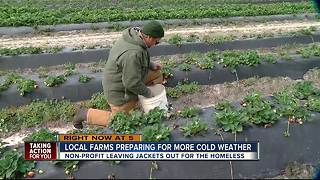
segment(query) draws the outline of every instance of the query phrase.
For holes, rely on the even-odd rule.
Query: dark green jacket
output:
[[[108,60],[105,66],[103,80],[102,85],[108,102],[115,105],[121,105],[138,98],[138,95],[142,95],[146,97],[150,97],[151,93],[149,89],[145,86],[144,82],[143,82],[148,72],[150,65],[150,57],[149,53],[145,44],[138,34],[138,28],[129,28],[123,31],[122,36],[114,45],[110,51]]]

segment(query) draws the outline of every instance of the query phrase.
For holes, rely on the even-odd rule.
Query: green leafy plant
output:
[[[192,64],[196,65],[199,60],[200,59],[204,56],[200,53],[196,52],[192,52],[190,53],[185,56],[183,61],[184,63],[192,65]]]
[[[89,100],[89,105],[86,107],[91,108],[99,109],[103,110],[111,108],[110,107],[103,92],[99,92],[94,94],[91,96],[90,102]]]
[[[281,117],[288,117],[288,120],[291,122],[297,122],[302,123],[306,121],[307,121],[310,116],[310,114],[306,109],[306,108],[300,105],[299,99],[295,98],[294,93],[286,89],[275,93],[274,92],[274,97],[276,101],[280,106],[281,107],[277,108],[277,111]]]
[[[35,81],[31,79],[20,79],[17,84],[18,84],[17,87],[18,90],[21,96],[23,96],[27,93],[29,93],[33,91],[37,86],[36,81]]]
[[[16,111],[16,117],[17,119],[23,127],[33,127],[41,125],[43,122],[54,121],[58,121],[58,120],[67,122],[72,120],[73,117],[75,112],[75,108],[73,104],[69,101],[59,101],[61,102],[54,100],[46,100],[44,101],[35,101],[28,105],[24,107],[20,108]]]
[[[6,5],[2,7],[3,16],[0,26],[28,26],[49,25],[60,24],[81,23],[108,22],[141,20],[160,19],[175,19],[216,18],[236,16],[257,16],[283,14],[314,13],[314,6],[310,2],[289,3],[247,4],[234,4],[228,3],[219,5],[219,9],[211,4],[204,6],[201,2],[191,6],[184,6],[190,1],[179,1],[173,4],[172,1],[168,2],[162,6],[159,6],[159,3],[155,4],[146,3],[146,2],[131,5],[131,7],[125,6],[123,2],[118,5],[112,4],[91,6],[85,5],[81,1],[81,6],[75,4],[71,6],[66,6],[65,4],[59,8],[46,8],[46,5],[31,4],[28,0],[26,3],[16,3],[13,5]],[[126,16],[126,12],[130,12],[130,16]],[[9,12],[17,12],[13,14],[8,15]],[[83,6],[87,8],[82,8]]]
[[[214,107],[216,108],[214,109],[221,110],[232,110],[236,108],[228,101],[224,100],[225,101],[221,101],[217,103]]]
[[[217,124],[219,126],[225,131],[231,131],[232,133],[241,132],[243,131],[243,127],[248,123],[248,118],[238,110],[230,110],[226,109],[223,111],[214,113]]]
[[[270,63],[274,63],[272,64],[276,63],[276,57],[275,59],[274,55],[270,54],[265,54],[267,55],[262,55],[261,57],[262,61],[269,62]]]
[[[201,109],[198,107],[185,107],[179,112],[179,116],[183,118],[191,118],[196,116],[200,113]]]
[[[191,69],[191,65],[186,63],[183,63],[179,65],[179,70],[184,71],[190,71]]]
[[[164,67],[161,68],[161,72],[165,79],[169,78],[173,76],[172,71],[173,70],[169,67],[164,66]]]
[[[42,49],[38,47],[22,47],[20,48],[0,48],[0,55],[3,56],[3,55],[8,56],[14,56],[22,54],[37,54],[42,53],[43,49]]]
[[[67,63],[65,63],[64,66],[65,71],[64,74],[65,77],[70,76],[76,73],[75,70],[75,64],[73,64],[69,62]]]
[[[309,97],[307,101],[304,106],[309,110],[311,111],[320,112],[320,98],[318,97]]]
[[[180,127],[180,129],[184,135],[184,136],[188,137],[189,136],[193,136],[197,134],[198,134],[203,131],[207,131],[208,127],[207,129],[207,124],[202,122],[200,118],[196,117],[193,117],[191,121],[191,122],[188,123],[184,126]]]
[[[84,75],[80,75],[79,78],[79,82],[84,83],[86,83],[93,79],[93,77],[91,77]]]
[[[0,160],[0,178],[3,179],[7,179],[16,178],[20,176],[18,175],[24,174],[31,170],[35,167],[35,162],[33,161],[26,161],[22,155],[22,154],[15,150],[10,150],[5,152]]]
[[[160,123],[161,121],[165,116],[165,112],[164,110],[159,108],[160,107],[155,107],[157,108],[152,109],[146,114],[144,120],[145,118],[146,122],[145,124],[151,124]]]
[[[197,62],[197,67],[199,67],[201,69],[213,69],[215,65],[213,60],[212,59],[208,57],[203,57],[205,58],[201,59]]]
[[[167,67],[172,68],[176,67],[177,65],[176,61],[173,59],[168,58],[164,57],[161,57],[160,62],[160,63],[163,67]]]
[[[131,111],[127,114],[120,112],[115,114],[111,117],[111,121],[109,125],[109,129],[110,128],[115,132],[120,133],[131,134],[135,133],[145,126],[156,124],[159,124],[164,117],[164,110],[157,107],[148,112],[147,114],[143,114],[142,112],[138,111]]]
[[[64,83],[67,80],[65,76],[63,75],[59,75],[57,76],[48,76],[44,82],[45,85],[49,87],[59,86],[59,85]]]
[[[41,128],[41,129],[35,132],[34,132],[23,139],[25,141],[31,141],[35,142],[40,141],[55,141],[56,139],[56,135],[59,133],[55,132],[52,132],[47,129]]]
[[[168,42],[171,44],[178,45],[176,46],[181,46],[182,44],[182,37],[178,34],[174,34],[173,36],[168,39]]]
[[[0,110],[0,133],[3,137],[5,134],[9,134],[7,133],[12,132],[20,130],[20,126],[18,126],[16,125],[20,123],[16,117],[16,112],[12,109],[8,108],[4,108]]]
[[[163,74],[164,78],[169,78],[173,76],[172,72],[172,68],[176,67],[177,65],[176,61],[172,59],[162,57],[160,60],[161,66],[162,64],[161,73]]]
[[[312,81],[304,81],[296,83],[293,89],[293,92],[296,98],[297,97],[299,99],[306,99],[311,96],[315,96],[320,95],[320,91],[315,88]]]
[[[163,126],[165,125],[155,124],[157,125],[149,126],[145,127],[142,131],[143,142],[144,141],[155,142],[166,141],[170,140],[170,131],[169,127]]]
[[[18,82],[20,78],[21,79],[22,77],[21,76],[15,73],[9,73],[6,77],[5,81],[0,85],[0,92],[4,91],[10,88],[10,86]]]
[[[200,88],[197,82],[190,82],[192,83],[184,82],[178,82],[177,86],[172,88],[170,87],[166,89],[167,95],[170,97],[175,98],[179,98],[181,95],[186,94],[191,94],[196,92],[200,90]]]
[[[276,112],[276,109],[274,109],[269,101],[266,101],[262,99],[260,94],[254,92],[244,98],[243,102],[240,104],[244,107],[240,110],[248,119],[251,123],[259,125],[273,124],[278,120],[278,116]]]

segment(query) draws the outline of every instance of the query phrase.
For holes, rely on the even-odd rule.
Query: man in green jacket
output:
[[[164,30],[161,24],[156,21],[150,21],[141,28],[142,29],[135,27],[124,30],[121,37],[112,48],[109,54],[108,60],[105,66],[102,85],[107,101],[111,108],[111,111],[92,109],[78,109],[73,122],[75,128],[83,128],[83,122],[86,120],[87,124],[107,126],[109,123],[109,119],[111,115],[117,112],[123,112],[127,113],[136,107],[138,100],[138,94],[148,98],[153,96],[152,92],[146,87],[163,82],[163,75],[160,73],[161,65],[150,61],[150,57],[148,49],[158,44],[160,40],[164,35]]]

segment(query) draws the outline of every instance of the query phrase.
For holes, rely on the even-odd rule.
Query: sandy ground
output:
[[[56,32],[32,34],[8,37],[3,35],[0,40],[0,48],[14,48],[31,46],[34,47],[53,47],[80,48],[107,47],[111,46],[112,44],[121,34],[120,32],[108,32],[101,30],[96,31],[90,30],[85,31],[76,31]],[[312,26],[317,28],[320,27],[320,22],[310,20],[304,21],[293,20],[291,21],[275,21],[262,23],[252,22],[242,23],[234,25],[207,25],[187,27],[180,27],[167,29],[165,33],[165,40],[174,34],[178,33],[184,36],[192,33],[200,36],[209,35],[233,35],[256,34],[270,33],[277,34],[308,28]]]

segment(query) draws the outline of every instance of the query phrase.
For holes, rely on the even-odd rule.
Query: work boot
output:
[[[83,122],[87,120],[87,113],[88,109],[80,108],[78,108],[75,115],[73,120],[73,124],[76,129],[82,129],[83,127]]]

